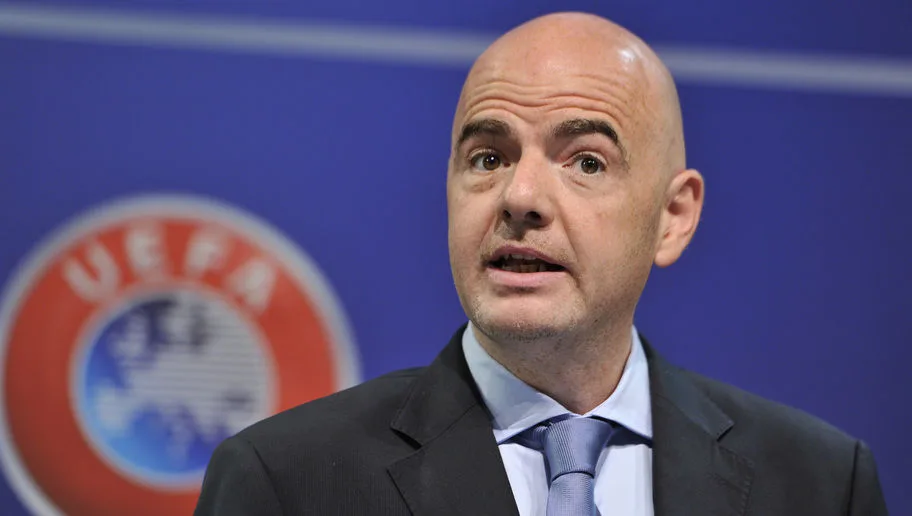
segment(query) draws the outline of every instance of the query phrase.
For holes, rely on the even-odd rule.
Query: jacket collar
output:
[[[654,511],[657,516],[672,516],[695,514],[708,516],[745,514],[754,473],[752,461],[721,445],[721,441],[736,423],[705,394],[690,378],[691,374],[666,362],[641,335],[649,366],[653,419],[653,491]]]
[[[436,359],[415,381],[407,397],[391,423],[391,428],[416,445],[416,451],[390,465],[388,471],[415,516],[459,514],[490,514],[517,515],[518,511],[493,434],[491,419],[468,369],[461,347],[463,325]],[[753,477],[753,465],[749,460],[722,446],[719,441],[734,425],[733,420],[705,395],[682,370],[666,362],[640,335],[649,365],[653,435],[653,495],[655,516],[698,514],[706,516],[744,515]]]
[[[472,379],[460,346],[464,325],[453,337],[445,349],[415,382],[404,403],[393,419],[390,427],[416,443],[419,447],[415,452],[389,466],[389,472],[413,514],[417,516],[481,514],[519,515],[493,433],[490,416]]]

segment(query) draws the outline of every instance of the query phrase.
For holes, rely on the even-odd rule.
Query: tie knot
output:
[[[587,417],[572,417],[544,426],[536,427],[533,431],[533,435],[543,451],[547,460],[551,483],[559,476],[569,473],[585,473],[594,477],[596,465],[602,449],[605,447],[612,433],[612,426],[608,421]]]

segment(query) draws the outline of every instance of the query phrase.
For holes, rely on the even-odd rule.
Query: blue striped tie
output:
[[[589,516],[598,514],[594,502],[594,480],[595,470],[601,451],[606,445],[612,433],[611,423],[599,419],[579,417],[572,417],[555,422],[543,424],[529,430],[519,439],[522,444],[529,445],[544,452],[549,473],[549,491],[546,516]]]

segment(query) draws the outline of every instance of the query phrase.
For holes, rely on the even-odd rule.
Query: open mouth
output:
[[[506,254],[490,262],[489,265],[494,268],[510,272],[523,273],[552,272],[565,271],[565,267],[547,262],[539,258],[525,255],[515,254]]]

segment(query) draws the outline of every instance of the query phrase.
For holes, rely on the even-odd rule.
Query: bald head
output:
[[[475,62],[464,85],[454,121],[452,153],[447,178],[450,260],[459,299],[492,356],[502,364],[524,362],[537,342],[546,353],[526,364],[531,375],[556,363],[556,395],[566,394],[562,403],[583,413],[605,397],[579,400],[560,363],[569,348],[593,350],[594,355],[581,358],[580,363],[607,361],[624,365],[635,308],[653,264],[663,267],[675,262],[693,235],[702,205],[702,176],[685,166],[681,117],[672,76],[652,50],[634,34],[604,19],[586,14],[565,13],[543,16],[514,29],[493,43]],[[606,346],[618,352],[615,362]],[[525,379],[535,387],[537,378]]]
[[[643,165],[644,158],[661,158],[659,163],[647,163],[669,173],[685,169],[685,157],[682,122],[677,93],[671,74],[648,45],[626,29],[604,18],[584,13],[557,13],[536,18],[513,29],[494,42],[475,62],[464,85],[454,121],[454,138],[459,138],[460,127],[478,111],[490,105],[499,86],[510,85],[545,105],[545,99],[577,95],[594,107],[608,112],[613,116],[632,160]]]

